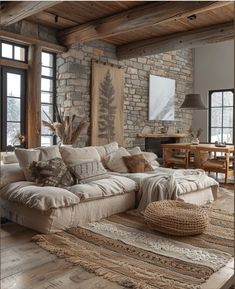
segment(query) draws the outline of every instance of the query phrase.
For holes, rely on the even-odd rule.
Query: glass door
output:
[[[19,69],[6,67],[2,67],[1,72],[1,130],[1,148],[3,151],[7,150],[11,150],[15,147],[25,145],[19,140],[19,135],[25,136],[25,113],[26,113],[25,109],[26,89],[25,85],[26,81],[26,71]]]

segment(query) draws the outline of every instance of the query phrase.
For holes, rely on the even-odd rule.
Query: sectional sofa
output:
[[[16,151],[17,158],[11,154],[11,161],[3,161],[1,167],[1,185],[0,190],[1,216],[19,224],[43,233],[50,233],[66,229],[87,222],[96,221],[114,214],[137,208],[144,209],[148,202],[165,198],[173,198],[188,202],[200,204],[213,201],[218,189],[218,183],[201,172],[194,171],[189,173],[184,170],[177,170],[177,174],[172,170],[159,168],[155,155],[142,152],[138,148],[128,151],[123,148],[119,148],[117,142],[103,146],[96,147],[76,148],[64,147],[60,148],[56,146],[25,151],[24,150]],[[92,161],[102,162],[106,168],[106,172],[91,179],[89,174],[87,179],[66,187],[58,187],[38,184],[27,178],[29,163],[40,161],[44,162],[56,158],[62,158],[67,166],[79,162],[83,164],[80,168],[80,174],[84,175],[84,164],[87,160]],[[123,155],[134,155],[142,153],[152,167],[152,172],[136,173],[130,173],[124,166]],[[169,196],[169,176],[174,185]],[[25,159],[18,156],[22,153],[31,155]],[[86,177],[89,172],[85,171]]]

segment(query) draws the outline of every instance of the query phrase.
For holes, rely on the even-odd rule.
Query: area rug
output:
[[[210,220],[210,224],[207,230],[203,234],[192,237],[173,237],[158,233],[147,228],[144,222],[143,217],[134,211],[111,216],[107,219],[96,222],[90,223],[82,227],[72,228],[64,232],[45,235],[37,235],[32,238],[39,246],[74,264],[80,265],[87,270],[127,288],[142,289],[200,289],[202,284],[215,272],[227,264],[232,257],[233,253],[233,215],[221,210],[213,209],[209,209]]]

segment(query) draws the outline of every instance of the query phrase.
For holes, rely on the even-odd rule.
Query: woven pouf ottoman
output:
[[[147,224],[150,228],[160,232],[172,235],[181,236],[187,236],[199,234],[203,232],[206,228],[209,222],[209,218],[207,212],[202,208],[195,205],[183,202],[170,200],[163,201],[159,201],[150,203],[146,208],[144,214],[144,218]]]

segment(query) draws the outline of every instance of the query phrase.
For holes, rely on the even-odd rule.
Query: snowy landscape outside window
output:
[[[1,99],[1,150],[10,150],[17,146],[24,146],[26,143],[22,143],[19,137],[25,136],[25,108],[26,86],[26,74],[25,70],[17,68],[3,66],[0,67],[1,87],[0,91]],[[27,62],[27,54],[28,48],[25,46],[19,44],[2,41],[0,39],[0,59],[8,59],[14,62]]]
[[[50,121],[48,120],[53,121],[54,119],[54,111],[55,89],[55,76],[56,78],[55,71],[55,54],[43,51],[41,55],[42,66],[41,67],[41,120]],[[52,132],[46,127],[42,125],[41,128],[41,146],[49,146],[54,144],[55,142],[55,136],[53,136]]]
[[[234,94],[234,89],[227,89],[225,90],[218,90],[209,92],[209,141],[213,143],[217,141],[220,142],[225,142],[229,144],[233,144],[233,116]]]

